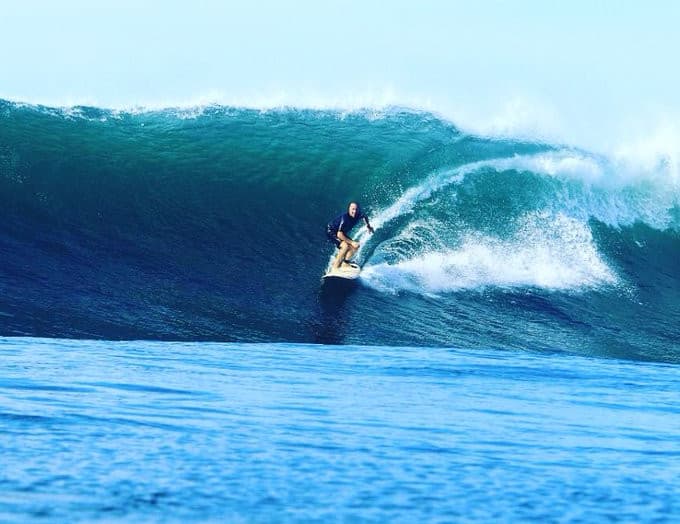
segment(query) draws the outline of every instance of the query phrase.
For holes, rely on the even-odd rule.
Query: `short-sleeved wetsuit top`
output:
[[[327,237],[339,247],[340,241],[337,236],[338,231],[342,231],[345,235],[349,236],[349,233],[358,222],[367,217],[362,211],[357,210],[356,216],[353,218],[346,212],[338,216],[327,225]]]

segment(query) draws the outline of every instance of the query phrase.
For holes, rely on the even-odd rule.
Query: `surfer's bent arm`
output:
[[[351,243],[353,242],[351,238],[348,237],[343,231],[339,230],[338,231],[336,235],[339,240]]]
[[[354,241],[343,232],[339,230],[336,235],[338,239],[345,242],[354,248],[354,249],[358,249],[359,245],[360,245],[358,242]]]

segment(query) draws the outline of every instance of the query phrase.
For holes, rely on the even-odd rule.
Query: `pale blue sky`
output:
[[[41,2],[33,0],[3,1],[0,17],[0,98],[58,105],[83,103],[106,106],[169,105],[211,101],[254,106],[282,105],[350,107],[388,103],[425,107],[442,114],[461,125],[481,131],[548,136],[581,145],[606,148],[619,140],[632,140],[660,129],[676,129],[680,110],[680,71],[677,54],[680,47],[680,3],[669,1],[515,1],[421,1],[246,1],[150,2],[122,0]]]

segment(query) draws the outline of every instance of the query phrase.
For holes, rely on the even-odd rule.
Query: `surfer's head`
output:
[[[356,217],[359,211],[359,204],[356,202],[350,202],[348,208],[348,213],[352,218]]]

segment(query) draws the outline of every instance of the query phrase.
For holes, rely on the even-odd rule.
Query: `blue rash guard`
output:
[[[368,217],[360,210],[358,210],[355,217],[353,218],[346,212],[338,216],[327,225],[327,236],[329,240],[335,244],[338,249],[340,246],[341,242],[337,237],[338,231],[342,231],[345,235],[349,236],[349,232],[353,229],[357,222]]]

